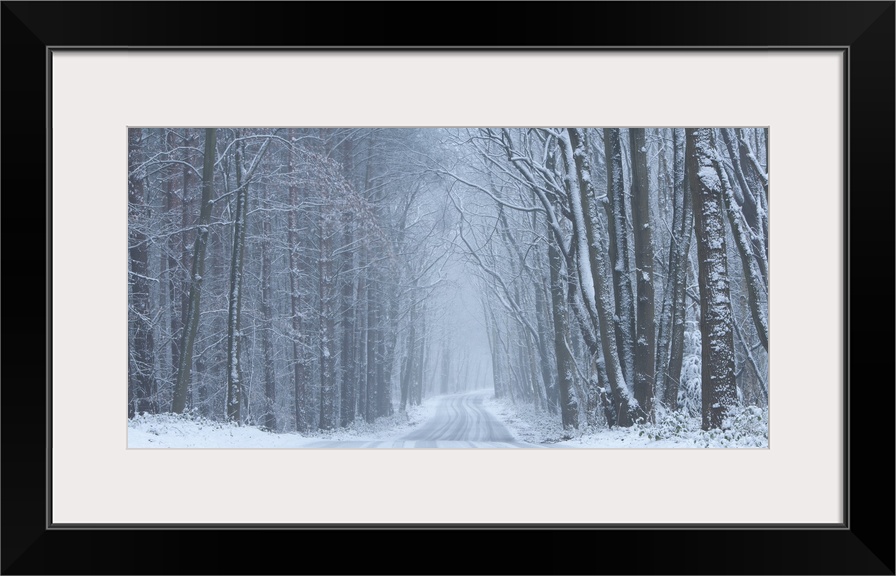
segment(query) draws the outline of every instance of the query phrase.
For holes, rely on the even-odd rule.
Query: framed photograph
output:
[[[261,449],[768,448],[768,149],[768,128],[310,127],[306,128],[128,128],[128,448]],[[728,245],[740,255],[741,267],[728,264]],[[63,90],[67,59],[54,69]],[[403,60],[390,56],[381,66]]]
[[[443,559],[443,571],[674,573],[894,573],[892,491],[893,475],[892,412],[869,415],[869,406],[892,406],[891,367],[853,335],[856,320],[881,317],[880,303],[892,300],[890,274],[864,260],[890,245],[893,209],[894,3],[576,3],[565,8],[518,4],[509,16],[498,7],[451,5],[442,32],[397,31],[398,13],[428,5],[351,6],[366,31],[311,26],[310,22],[344,22],[338,4],[108,4],[4,2],[5,202],[8,259],[23,270],[7,276],[5,300],[16,308],[40,290],[15,279],[46,275],[46,352],[37,354],[32,338],[7,338],[4,396],[3,573],[274,573],[295,547],[314,551],[336,537],[350,554],[335,559],[301,552],[295,572],[409,572],[420,568],[369,560],[390,547],[466,546],[504,532],[541,552],[510,556],[496,548],[474,567],[463,553]],[[697,402],[694,431],[674,438],[705,439],[711,450],[669,450],[667,401],[634,386],[630,403],[611,373],[637,374],[638,337],[588,353],[587,329],[549,354],[537,350],[539,332],[535,298],[551,294],[551,266],[520,280],[558,242],[557,297],[567,297],[571,320],[598,316],[600,296],[624,293],[598,249],[592,261],[574,255],[604,242],[578,222],[572,199],[600,199],[586,188],[592,176],[607,196],[592,217],[612,227],[614,198],[637,220],[641,152],[650,189],[667,193],[645,201],[647,227],[630,223],[632,296],[666,273],[674,231],[676,151],[706,151],[706,166],[681,167],[694,200],[701,185],[725,195],[728,248],[706,230],[714,209],[695,207],[699,230],[682,296],[695,304],[722,301],[706,250],[715,249],[733,270],[732,378],[731,407],[757,404],[753,426],[732,423],[724,388],[705,387],[673,398]],[[356,380],[396,383],[390,406],[407,421],[391,429],[371,386],[347,390],[334,377],[348,371],[334,336],[352,335],[363,287],[381,290],[362,320],[395,333],[394,348],[370,345],[377,359],[393,355],[394,373]],[[613,426],[617,450],[508,449],[541,445],[533,435],[519,442],[521,423],[501,412],[501,392],[542,407],[571,436],[549,439],[606,449],[607,437],[580,429]],[[267,362],[265,337],[298,341],[304,329],[316,382],[304,405],[263,383],[295,368],[284,347]],[[405,208],[425,230],[400,247],[396,269],[373,266],[380,210],[399,213]],[[185,271],[178,291],[163,289],[182,254],[199,255],[208,229],[211,259],[202,340],[187,337],[194,292],[205,270]],[[46,175],[46,259],[32,240],[19,247]],[[175,359],[191,348],[218,381],[191,386]],[[152,319],[165,359],[140,357],[139,315]],[[295,278],[316,287],[299,315],[315,328],[292,326],[290,291]],[[570,352],[577,374],[565,384],[538,371],[562,351]],[[495,8],[494,35],[454,45],[450,32],[488,21]],[[637,252],[650,228],[664,252],[653,276]],[[390,311],[389,289],[414,294],[453,281],[438,300],[408,298]],[[716,315],[703,308],[689,312],[695,338],[725,331],[702,322]],[[575,289],[586,263],[608,270],[602,285]],[[392,192],[386,201],[370,201],[376,178],[388,173]],[[610,16],[637,23],[637,35],[599,25]],[[464,336],[417,344],[453,322]],[[176,564],[164,552],[187,538],[196,543]],[[471,301],[487,314],[482,327],[462,318]],[[290,262],[289,246],[302,242],[314,261]],[[155,389],[139,380],[149,364],[166,383]],[[481,354],[493,337],[506,343],[507,355]],[[538,45],[521,44],[513,30],[537,30]],[[749,289],[751,273],[768,275],[766,292]],[[34,385],[34,367],[45,364],[46,389]],[[573,417],[561,410],[570,395],[582,401]],[[75,553],[97,539],[109,553]],[[617,160],[622,195],[610,193]],[[581,31],[565,35],[569,9]],[[637,542],[643,554],[611,554]],[[402,181],[411,157],[419,177]],[[656,327],[669,320],[658,298]],[[423,450],[334,450],[372,446]],[[551,225],[550,209],[569,209]],[[265,274],[264,245],[274,253]],[[34,421],[46,405],[46,427]],[[196,210],[185,208],[191,186]],[[183,450],[147,450],[154,443]],[[252,389],[239,383],[252,370]]]

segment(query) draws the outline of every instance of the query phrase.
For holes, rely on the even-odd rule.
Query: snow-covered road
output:
[[[517,441],[511,433],[486,407],[483,402],[489,392],[478,391],[434,398],[430,401],[437,403],[432,417],[415,430],[394,440],[386,441],[341,441],[327,440],[314,442],[301,446],[311,448],[544,448],[549,446]]]

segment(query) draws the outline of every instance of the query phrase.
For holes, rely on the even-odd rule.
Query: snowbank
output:
[[[142,414],[128,420],[128,448],[299,448],[308,447],[323,440],[340,441],[390,441],[411,432],[432,416],[436,406],[431,402],[425,400],[423,405],[409,407],[406,413],[397,412],[390,417],[377,419],[373,424],[357,420],[348,427],[331,431],[301,434],[295,432],[273,433],[254,426],[239,426],[232,423],[209,420],[196,414]]]
[[[487,406],[518,439],[535,444],[550,444],[558,447],[581,448],[768,448],[768,410],[753,406],[739,409],[731,416],[730,429],[703,431],[699,418],[691,418],[679,412],[658,411],[656,424],[636,425],[630,428],[563,430],[558,418],[529,406],[515,406],[507,400],[491,398],[485,401]]]

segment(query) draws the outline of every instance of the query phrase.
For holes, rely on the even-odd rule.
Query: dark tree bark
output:
[[[167,254],[162,263],[167,277],[167,293],[169,316],[171,367],[171,380],[176,381],[180,353],[179,348],[179,335],[182,328],[182,312],[181,299],[182,285],[181,262],[177,259],[183,252],[184,236],[185,232],[183,228],[179,233],[169,235],[166,250]],[[182,200],[186,195],[186,180],[181,180],[181,191],[179,196],[176,183],[181,171],[177,170],[177,165],[172,164],[167,175],[166,188],[166,214],[171,225],[175,225],[175,218],[183,213]],[[169,129],[167,133],[166,148],[170,156],[177,147],[177,133],[173,130]],[[181,173],[186,174],[187,167]]]
[[[347,249],[343,259],[343,274],[347,277],[343,279],[342,294],[342,318],[341,322],[342,336],[342,349],[341,353],[342,371],[342,379],[340,389],[340,422],[343,427],[347,426],[354,420],[355,410],[357,381],[355,358],[355,310],[354,293],[353,250]],[[346,234],[347,246],[351,246],[352,233],[348,230]]]
[[[289,129],[290,143],[288,169],[290,206],[288,216],[287,246],[289,251],[290,276],[291,335],[293,354],[293,379],[295,410],[295,427],[298,432],[305,432],[309,429],[306,414],[307,392],[307,376],[304,328],[304,309],[302,280],[304,269],[304,259],[302,255],[304,244],[301,239],[299,222],[300,214],[303,209],[303,198],[298,185],[298,154],[296,149],[297,133],[296,129]]]
[[[376,342],[376,356],[377,360],[375,364],[376,380],[376,417],[387,416],[391,414],[391,383],[387,376],[386,367],[388,362],[386,341],[389,337],[387,332],[389,319],[386,315],[387,309],[382,300],[384,297],[381,291],[378,296],[378,308],[377,319],[379,323]],[[384,288],[385,281],[381,279],[377,284],[380,291]]]
[[[378,367],[381,371],[382,355],[379,346],[382,336],[380,332],[380,319],[382,315],[380,304],[381,289],[375,253],[368,246],[369,242],[365,246],[365,288],[367,309],[366,320],[365,393],[366,399],[364,411],[367,422],[373,423],[377,417]],[[375,136],[371,135],[368,139],[367,152],[364,181],[364,195],[372,206],[372,217],[376,220],[377,214],[372,187],[375,141]]]
[[[668,359],[668,369],[658,373],[664,380],[664,401],[667,407],[676,411],[678,407],[677,401],[683,361],[684,337],[686,318],[686,306],[687,258],[693,233],[693,222],[692,199],[686,173],[684,144],[681,139],[682,130],[673,128],[674,163],[673,174],[674,183],[673,234],[669,255],[671,293],[670,297],[672,321]]]
[[[195,175],[190,166],[183,165],[183,187],[181,229],[180,239],[181,245],[181,273],[179,277],[180,297],[180,314],[179,329],[176,333],[172,331],[172,339],[177,341],[177,362],[173,364],[176,380],[181,361],[183,334],[186,329],[190,297],[189,290],[190,280],[189,275],[192,268],[192,261],[193,255],[190,250],[190,246],[195,242],[195,232],[193,228],[194,213],[193,204]],[[195,154],[188,149],[198,142],[199,132],[194,130],[184,129],[184,144],[187,148],[184,152],[183,161],[192,164]],[[203,390],[200,383],[199,390],[199,399],[204,401]],[[188,397],[188,404],[192,404],[192,397]],[[201,400],[199,408],[204,408]],[[202,188],[200,182],[198,188]]]
[[[355,358],[355,309],[354,292],[355,274],[354,265],[355,255],[354,242],[355,238],[352,226],[352,215],[347,209],[342,217],[343,235],[343,242],[341,262],[342,289],[341,298],[341,326],[342,334],[341,357],[342,376],[340,388],[340,423],[344,428],[354,421],[355,413],[357,380]],[[353,147],[351,138],[347,138],[343,148],[343,166],[348,178],[352,179],[353,169]]]
[[[595,363],[598,375],[600,389],[595,390],[598,396],[596,400],[588,399],[589,407],[594,404],[600,405],[604,413],[607,424],[611,427],[618,424],[617,408],[612,384],[606,369],[606,364],[603,358],[604,342],[598,339],[597,333],[603,333],[604,328],[600,326],[598,332],[589,323],[588,313],[584,311],[579,291],[578,280],[575,274],[566,274],[566,300],[568,308],[573,310],[573,316],[579,328],[577,333],[581,338],[589,354],[598,359]],[[574,358],[580,358],[582,354],[577,338],[570,331],[568,335],[573,347],[568,348],[574,363]],[[606,345],[610,348],[615,349],[610,343]],[[586,417],[594,415],[586,413]],[[567,270],[570,266],[567,261]],[[610,306],[607,302],[604,306]],[[577,380],[573,375],[573,381]],[[608,333],[612,336],[612,331]],[[621,368],[619,372],[621,378]]]
[[[749,238],[756,263],[762,276],[763,282],[767,282],[767,260],[766,240],[768,233],[766,213],[760,204],[760,198],[763,193],[755,179],[748,179],[744,170],[743,160],[751,154],[745,150],[746,145],[738,138],[733,129],[722,128],[720,132],[731,162],[732,173],[734,178],[732,189],[737,204],[751,233]]]
[[[548,235],[548,256],[550,271],[550,280],[554,343],[554,350],[556,359],[558,386],[558,392],[562,424],[564,428],[573,427],[578,427],[578,406],[573,393],[574,379],[572,362],[566,340],[570,333],[565,303],[565,298],[561,276],[562,258],[555,239]]]
[[[617,348],[626,381],[632,381],[634,369],[635,317],[634,295],[631,283],[629,261],[628,228],[628,219],[625,207],[622,150],[619,128],[605,128],[604,132],[607,178],[607,201],[605,205],[608,219],[609,245],[609,259],[612,272],[615,300],[615,316],[619,319],[615,323]]]
[[[320,358],[320,409],[319,428],[326,430],[334,427],[336,374],[335,339],[335,319],[336,315],[335,304],[336,293],[333,266],[332,228],[329,221],[332,215],[322,214],[320,228],[321,250],[318,266],[319,277],[320,327],[321,331],[319,348]],[[324,199],[324,205],[328,200]]]
[[[319,316],[320,333],[319,342],[320,382],[319,429],[328,430],[335,427],[336,394],[337,390],[335,322],[337,315],[337,282],[334,263],[336,248],[334,244],[336,236],[335,226],[338,219],[334,205],[336,198],[330,182],[324,181],[319,184],[320,203],[318,224],[319,252],[318,262]],[[328,158],[331,151],[328,141],[324,146]],[[322,138],[329,135],[329,130],[321,130]]]
[[[736,194],[733,186],[727,177],[719,160],[715,160],[714,164],[719,174],[729,225],[739,253],[747,290],[750,312],[758,337],[764,349],[768,352],[768,325],[765,302],[763,296],[767,293],[766,276],[765,245],[762,228],[758,220],[756,203],[748,184],[742,174],[737,178],[742,182],[741,195]],[[729,154],[734,154],[734,148],[727,130],[723,128],[722,133],[729,150]],[[740,166],[738,162],[735,166],[735,173],[740,173]]]
[[[551,287],[550,280],[547,278],[547,287],[544,282],[537,282],[534,287],[536,318],[538,333],[538,346],[540,361],[541,376],[545,388],[547,404],[551,413],[556,414],[559,410],[560,401],[558,386],[554,376],[557,371],[554,357],[549,350],[550,346],[549,341],[552,330],[551,323],[551,312],[545,295],[550,293]],[[543,253],[539,252],[536,262],[536,269],[543,269]],[[549,241],[553,241],[550,237],[550,230],[548,230]],[[558,249],[558,258],[560,257]]]
[[[358,377],[358,415],[366,421],[369,421],[368,414],[368,378],[371,361],[371,356],[368,351],[369,310],[368,306],[369,302],[367,285],[368,281],[368,273],[367,269],[368,259],[368,251],[366,241],[362,246],[360,253],[359,269],[360,271],[358,289],[358,332],[357,339],[359,364]]]
[[[226,418],[241,424],[241,412],[243,389],[240,359],[241,343],[241,331],[242,281],[243,274],[248,201],[248,183],[243,183],[242,162],[242,143],[238,140],[235,146],[234,159],[236,179],[236,191],[230,273],[228,312],[227,339],[227,383]],[[237,138],[241,137],[238,131]]]
[[[654,253],[650,214],[650,201],[645,132],[644,128],[629,128],[632,162],[632,217],[634,229],[634,239],[637,288],[637,320],[634,365],[634,395],[642,410],[650,420],[654,419],[653,403],[655,394],[654,383],[655,335],[655,302],[653,265]]]
[[[264,425],[271,430],[277,430],[275,405],[276,401],[276,383],[274,365],[274,355],[272,338],[273,332],[273,303],[271,281],[272,283],[271,256],[270,240],[272,233],[271,218],[268,214],[269,202],[267,186],[262,185],[262,203],[265,210],[263,211],[261,247],[262,266],[261,275],[261,292],[262,330],[263,366],[265,386],[265,403],[263,419]]]
[[[378,392],[377,367],[381,364],[378,346],[380,340],[378,327],[379,323],[379,313],[377,297],[377,281],[375,272],[371,270],[367,283],[367,323],[366,346],[367,352],[366,363],[366,392],[367,398],[366,415],[367,421],[373,423],[377,415],[377,396]]]
[[[129,329],[130,334],[128,394],[128,418],[145,411],[154,412],[152,404],[156,391],[154,344],[150,297],[149,256],[149,238],[140,225],[146,214],[144,182],[145,171],[139,167],[144,162],[142,129],[129,129],[129,196],[128,200],[129,216],[129,272],[128,283],[130,288]]]
[[[655,389],[657,401],[665,403],[665,389],[668,366],[672,317],[672,285],[674,273],[674,264],[672,256],[676,243],[675,236],[675,219],[680,216],[679,204],[680,200],[676,193],[674,176],[670,173],[669,164],[666,159],[667,153],[664,142],[659,152],[660,172],[657,179],[658,183],[658,202],[660,215],[671,213],[672,221],[670,229],[669,248],[669,258],[666,263],[666,268],[662,286],[662,298],[656,320],[657,326],[655,369]],[[666,134],[671,133],[674,142],[676,129],[660,129],[661,140],[668,140]],[[664,246],[659,246],[657,251],[662,252]],[[671,147],[674,153],[674,143]]]
[[[713,129],[686,129],[687,140],[687,158],[694,213],[698,255],[702,350],[702,429],[720,428],[726,425],[726,417],[737,401],[735,375],[733,332],[733,320],[730,301],[723,196],[721,179],[722,174],[718,171]]]
[[[600,332],[600,342],[607,367],[608,377],[614,400],[618,426],[631,426],[636,418],[640,417],[637,401],[632,394],[623,371],[616,338],[610,292],[606,279],[611,277],[608,265],[594,235],[591,205],[594,193],[590,167],[590,149],[587,139],[587,132],[580,129],[568,129],[571,150],[567,152],[569,172],[576,175],[577,190],[570,190],[569,197],[574,214],[573,233],[577,250],[579,285],[588,307],[595,310],[596,317],[592,321],[592,325],[597,325]]]
[[[197,233],[193,251],[193,262],[190,280],[190,294],[186,319],[183,332],[181,360],[172,403],[172,412],[179,413],[185,409],[190,386],[194,344],[199,323],[202,283],[205,272],[205,256],[209,233],[209,224],[212,207],[212,193],[214,185],[214,168],[216,152],[216,129],[205,129],[205,137],[202,182],[202,191]]]

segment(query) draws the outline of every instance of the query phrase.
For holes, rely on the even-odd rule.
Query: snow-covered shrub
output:
[[[700,429],[699,411],[698,417],[694,417],[683,411],[670,411],[661,406],[656,406],[656,424],[636,424],[633,428],[639,437],[651,440],[667,440],[692,436],[695,431]]]
[[[679,409],[683,411],[688,415],[693,417],[702,415],[702,392],[701,381],[702,357],[701,334],[698,328],[693,327],[684,333],[684,350],[680,383],[678,393],[678,401]]]
[[[197,408],[181,413],[165,413],[157,414],[141,413],[128,420],[128,427],[135,430],[140,430],[153,435],[161,436],[169,434],[182,435],[188,431],[207,430],[218,430],[230,428],[238,428],[237,423],[211,420],[201,415]]]
[[[659,442],[659,446],[673,445],[710,448],[737,447],[768,447],[768,410],[754,406],[749,407],[733,409],[723,428],[706,431],[702,430],[700,416],[694,417],[682,411],[669,411],[661,408],[657,409],[655,424],[635,424],[632,428],[632,432],[640,441]]]
[[[705,447],[768,447],[768,410],[754,406],[733,408],[723,424],[723,428],[704,431],[694,441],[699,445]]]

